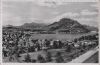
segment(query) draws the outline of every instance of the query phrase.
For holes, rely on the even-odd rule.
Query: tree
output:
[[[66,52],[71,52],[71,46],[69,44],[66,48]]]
[[[56,55],[56,59],[55,59],[57,63],[61,63],[65,61],[64,60],[63,57],[62,57],[60,52],[57,52]]]
[[[36,60],[34,59],[33,58],[31,62],[33,63],[36,63]]]
[[[50,57],[52,57],[50,52],[47,52],[46,55],[46,61],[48,62],[52,61],[52,58]]]
[[[25,57],[25,62],[31,62],[31,58],[29,54],[27,52],[27,55]]]
[[[75,43],[78,41],[76,37],[74,40]]]
[[[44,63],[45,61],[45,59],[40,55],[38,55],[37,60],[39,63]]]

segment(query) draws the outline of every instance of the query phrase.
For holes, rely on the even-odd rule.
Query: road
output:
[[[70,62],[68,63],[90,63],[88,62],[92,63],[92,61],[95,62],[96,61],[93,61],[95,58],[95,57],[99,57],[95,55],[99,55],[97,54],[99,50],[97,46],[96,48],[89,51],[75,59],[74,59]],[[93,59],[91,60],[89,59]],[[97,60],[98,62],[98,59]]]

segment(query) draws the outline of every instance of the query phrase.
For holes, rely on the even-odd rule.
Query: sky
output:
[[[92,26],[96,26],[98,25],[97,20],[98,14],[98,10],[97,1],[91,2],[92,1],[88,2],[67,2],[64,0],[6,0],[2,1],[2,15],[3,25],[12,25],[16,26],[23,25],[25,23],[37,22],[38,23],[51,23],[56,22],[62,18],[70,18],[78,21],[79,23],[84,24],[90,25]]]

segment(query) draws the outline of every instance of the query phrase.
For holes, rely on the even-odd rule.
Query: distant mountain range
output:
[[[78,21],[67,18],[63,18],[58,21],[48,25],[49,24],[39,23],[32,23],[34,22],[30,23],[25,23],[24,25],[18,26],[16,27],[19,28],[28,29],[33,30],[37,30],[35,29],[40,30],[51,31],[56,32],[60,32],[73,33],[85,33],[89,32],[93,30],[97,30],[96,31],[98,30],[96,27],[85,25],[80,24]],[[10,24],[10,26],[11,26],[11,25]]]
[[[93,26],[85,25],[83,25],[84,27],[91,31],[98,31],[98,28]]]
[[[20,26],[21,28],[32,29],[39,29],[47,25],[43,23],[37,23],[31,22],[33,23],[25,23],[24,25]]]

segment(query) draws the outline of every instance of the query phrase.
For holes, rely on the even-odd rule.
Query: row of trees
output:
[[[98,40],[98,36],[97,38],[98,34],[95,34],[93,35],[82,36],[79,38],[74,39],[74,42],[85,40],[89,40],[93,41],[94,40]]]
[[[35,62],[41,63],[52,62],[53,61],[52,56],[50,52],[46,52],[46,54],[44,58],[42,55],[38,55],[36,61],[35,59],[31,59],[30,55],[28,53],[25,57],[25,58],[24,62],[31,63],[29,62],[33,63],[37,63]],[[64,62],[64,60],[62,56],[61,57],[61,52],[57,52],[55,56],[55,61],[56,63],[60,63]]]

